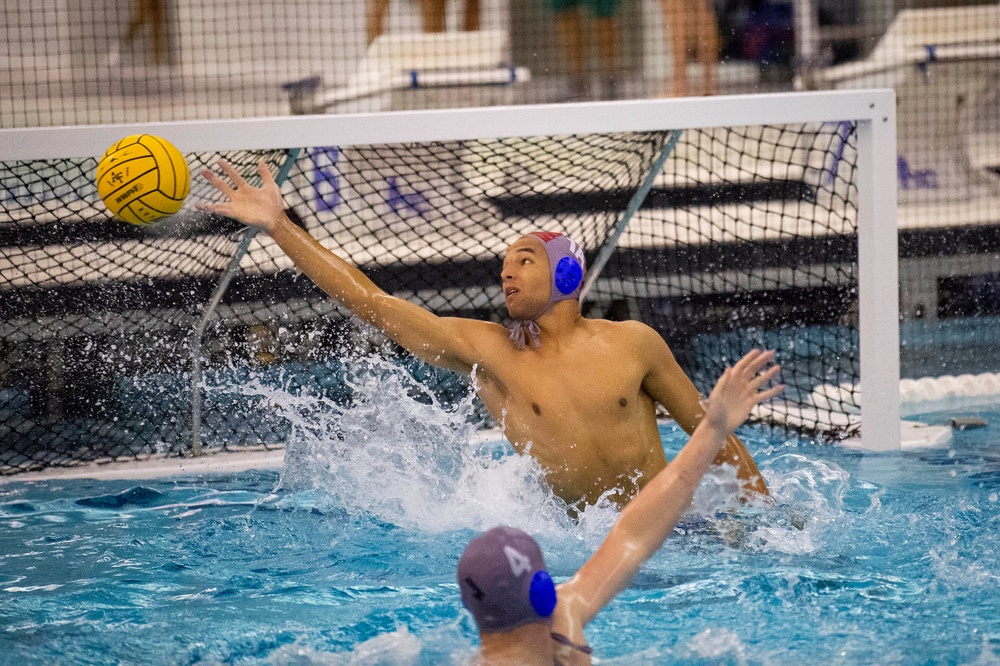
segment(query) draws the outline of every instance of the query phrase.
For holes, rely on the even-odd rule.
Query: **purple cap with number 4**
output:
[[[556,605],[555,587],[546,569],[541,551],[536,541],[523,531],[509,527],[496,527],[471,540],[459,560],[457,574],[463,604],[472,614],[481,633],[508,631],[533,622],[547,623]]]

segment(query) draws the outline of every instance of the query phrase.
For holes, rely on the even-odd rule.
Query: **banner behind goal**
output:
[[[592,269],[583,308],[586,317],[637,318],[659,330],[700,390],[707,391],[723,368],[755,345],[776,349],[789,390],[786,399],[756,413],[758,420],[835,440],[860,434],[860,385],[880,399],[865,402],[865,438],[871,448],[892,448],[898,436],[898,338],[896,323],[892,93],[864,92],[744,98],[740,100],[689,100],[513,109],[13,131],[0,168],[0,471],[6,474],[53,465],[242,446],[279,445],[291,427],[275,419],[243,388],[256,381],[349,403],[352,348],[394,350],[371,331],[359,326],[295,270],[273,242],[233,222],[194,212],[192,202],[215,198],[196,170],[224,156],[250,179],[258,159],[266,160],[281,182],[291,216],[321,243],[360,266],[385,290],[442,314],[506,322],[499,276],[505,246],[529,230],[561,230],[583,243]],[[164,136],[184,151],[195,175],[192,195],[183,213],[147,229],[111,220],[92,183],[96,159],[113,140],[138,131]],[[399,362],[446,403],[467,393],[465,380],[399,355]],[[887,162],[889,200],[876,198],[876,178]],[[869,428],[871,413],[890,424]]]

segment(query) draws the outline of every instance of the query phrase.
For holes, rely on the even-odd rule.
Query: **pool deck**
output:
[[[149,456],[144,458],[105,462],[95,462],[67,467],[51,467],[41,471],[23,473],[0,477],[0,485],[13,482],[51,481],[56,480],[81,479],[115,480],[120,479],[151,479],[178,476],[192,476],[235,473],[253,469],[264,470],[279,470],[283,466],[285,447],[273,447],[268,449],[244,447],[238,450],[211,450],[200,456]]]
[[[166,478],[178,476],[194,476],[237,473],[252,470],[280,470],[284,464],[285,446],[243,447],[233,450],[209,449],[199,456],[155,455],[111,461],[93,462],[65,467],[50,467],[44,470],[0,476],[0,486],[8,483],[80,479],[113,480],[129,479],[133,480]],[[477,432],[469,442],[475,444],[501,441],[504,437],[499,429],[488,429]]]

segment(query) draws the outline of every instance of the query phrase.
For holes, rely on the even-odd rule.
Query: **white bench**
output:
[[[903,67],[947,61],[1000,58],[1000,5],[902,10],[867,59],[827,68],[819,73],[821,80],[831,85],[889,71]]]

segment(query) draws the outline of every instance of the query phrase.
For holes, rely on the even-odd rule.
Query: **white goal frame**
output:
[[[857,90],[595,103],[401,112],[373,114],[295,116],[291,117],[0,130],[0,161],[76,158],[102,155],[107,146],[129,134],[148,133],[162,136],[186,152],[447,141],[576,134],[850,121],[858,123],[858,227],[860,370],[863,394],[861,448],[872,451],[900,450],[898,261],[896,213],[896,128],[895,93],[890,90]]]

